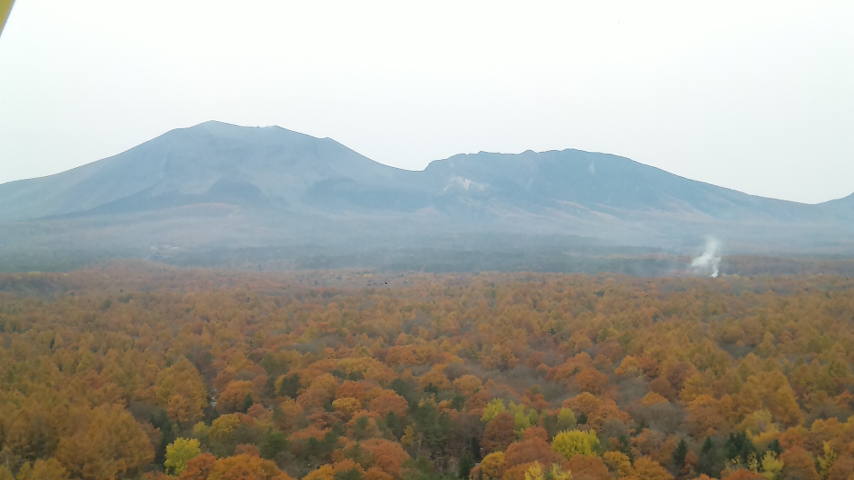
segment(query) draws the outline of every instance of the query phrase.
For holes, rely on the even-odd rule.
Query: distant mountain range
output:
[[[29,246],[104,249],[158,249],[160,244],[185,249],[262,247],[275,245],[386,246],[392,248],[460,242],[494,241],[504,236],[519,238],[569,235],[616,245],[644,246],[668,249],[691,248],[712,234],[734,248],[759,251],[766,249],[833,253],[849,249],[854,231],[854,196],[816,206],[759,197],[685,178],[614,155],[571,150],[509,154],[484,153],[459,155],[430,163],[424,171],[407,171],[377,163],[333,140],[312,137],[277,127],[253,128],[208,122],[190,128],[176,129],[118,155],[51,176],[0,184],[0,246],[17,252]]]

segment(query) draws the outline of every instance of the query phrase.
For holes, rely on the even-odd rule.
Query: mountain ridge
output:
[[[194,232],[182,231],[176,216],[213,228],[212,239],[229,235],[227,223],[238,224],[248,238],[270,244],[295,238],[285,225],[304,230],[322,240],[325,235],[361,235],[365,241],[384,235],[403,244],[428,232],[438,235],[519,233],[580,235],[630,245],[678,245],[709,234],[727,237],[734,241],[757,244],[765,237],[782,245],[786,239],[814,235],[809,241],[846,242],[854,216],[854,196],[814,205],[757,196],[691,179],[617,155],[570,149],[512,154],[481,152],[432,161],[421,171],[404,170],[376,162],[330,138],[317,138],[280,127],[243,127],[210,120],[196,126],[174,129],[119,154],[53,175],[0,185],[0,243],[12,224],[36,222],[50,229],[59,225],[77,231],[92,224],[118,238],[114,231],[151,221],[158,236],[191,239]],[[156,241],[154,233],[128,238],[132,242]]]

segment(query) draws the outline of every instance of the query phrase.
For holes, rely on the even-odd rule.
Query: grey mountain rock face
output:
[[[251,239],[258,244],[297,242],[332,235],[359,238],[370,243],[383,236],[403,245],[415,238],[464,234],[500,235],[504,232],[583,235],[626,244],[677,245],[685,239],[714,233],[749,245],[770,237],[780,244],[795,239],[801,243],[846,241],[854,218],[854,196],[818,206],[757,197],[680,177],[619,156],[570,150],[537,153],[529,151],[517,155],[482,153],[456,156],[430,163],[423,172],[407,171],[379,164],[328,138],[320,139],[276,127],[252,128],[209,122],[189,128],[177,129],[120,154],[59,174],[0,185],[0,243],[5,235],[20,240],[35,228],[77,233],[108,228],[113,242],[155,242],[160,236],[186,240],[202,234],[238,246]]]

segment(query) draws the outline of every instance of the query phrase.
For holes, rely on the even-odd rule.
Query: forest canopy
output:
[[[854,476],[854,375],[854,279],[832,275],[730,276],[715,278],[645,278],[606,274],[384,274],[372,272],[255,273],[181,269],[149,263],[118,262],[62,274],[0,274],[0,479],[118,478],[372,480],[480,479],[485,480],[668,480],[693,478],[843,480]]]

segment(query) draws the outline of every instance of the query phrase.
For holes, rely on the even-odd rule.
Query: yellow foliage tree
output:
[[[39,459],[35,461],[31,468],[28,462],[24,464],[17,475],[17,480],[63,480],[68,478],[67,470],[54,458],[46,460]],[[0,480],[3,479],[2,474],[0,474]]]
[[[179,361],[163,371],[158,377],[156,393],[156,399],[159,405],[167,409],[168,416],[182,424],[188,424],[201,418],[204,410],[208,406],[207,397],[208,393],[203,380],[196,367],[185,358],[181,358]]]
[[[67,469],[71,476],[88,480],[106,480],[122,476],[132,476],[140,472],[155,457],[151,443],[142,428],[126,410],[118,405],[106,407],[99,407],[92,411],[83,428],[75,434],[60,441],[56,456],[63,467]]]
[[[819,473],[823,479],[826,479],[831,468],[838,457],[838,455],[828,442],[824,441],[823,444],[823,456],[818,457],[817,461],[819,466]]]
[[[167,446],[166,451],[166,458],[164,465],[168,471],[175,475],[180,474],[186,467],[188,461],[201,454],[200,443],[198,439],[188,439],[179,437],[172,443]]]
[[[335,473],[332,465],[328,464],[325,464],[312,471],[307,474],[302,480],[334,480]]]
[[[569,460],[576,455],[587,455],[591,456],[596,455],[599,448],[599,442],[598,438],[594,432],[586,432],[578,430],[571,430],[558,433],[554,438],[552,442],[552,451],[559,453]]]
[[[536,462],[526,470],[524,476],[525,480],[544,480],[546,477],[545,473],[539,462]],[[564,472],[558,464],[553,464],[549,472],[549,480],[571,480],[572,476],[570,471]]]
[[[335,411],[341,412],[345,414],[346,418],[350,418],[353,414],[361,410],[361,402],[354,398],[350,397],[344,397],[336,399],[332,402],[332,406]]]
[[[761,464],[762,471],[761,475],[768,480],[775,480],[780,478],[781,471],[784,467],[784,463],[776,457],[776,455],[771,451],[767,451],[763,457]]]
[[[494,452],[484,457],[481,463],[481,471],[484,477],[484,478],[494,480],[502,478],[504,474],[505,466],[505,456],[503,452]]]
[[[218,440],[222,440],[230,437],[240,424],[240,420],[237,414],[227,414],[214,419],[208,433],[211,437]]]
[[[657,462],[648,457],[644,456],[636,459],[632,467],[631,476],[639,480],[673,480],[673,476],[663,467]]]
[[[604,462],[610,471],[616,474],[621,478],[630,476],[632,472],[632,464],[630,458],[624,453],[616,451],[608,451],[603,454],[603,458]]]
[[[496,417],[501,413],[506,411],[506,407],[501,399],[493,399],[485,408],[481,420],[484,423],[488,423]]]
[[[632,377],[641,375],[642,373],[638,360],[634,357],[629,355],[624,358],[617,369],[615,371],[616,375]]]
[[[453,381],[453,386],[465,396],[471,396],[481,389],[483,385],[481,380],[477,377],[473,375],[467,374],[458,378]]]

